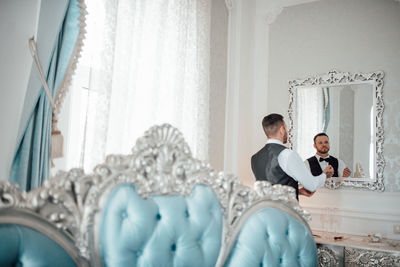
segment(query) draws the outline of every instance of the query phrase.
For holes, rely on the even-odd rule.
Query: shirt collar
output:
[[[279,144],[285,146],[280,140],[274,139],[268,139],[267,142],[267,144],[274,143],[275,144]]]

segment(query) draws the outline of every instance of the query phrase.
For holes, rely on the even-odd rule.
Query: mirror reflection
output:
[[[294,147],[303,159],[314,175],[318,175],[329,163],[335,170],[335,177],[369,179],[374,178],[374,95],[373,85],[368,83],[322,86],[298,87],[295,92],[296,106],[296,113],[294,133]]]

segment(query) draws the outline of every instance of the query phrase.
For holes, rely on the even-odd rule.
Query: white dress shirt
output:
[[[278,161],[279,165],[284,172],[295,180],[302,184],[304,188],[308,190],[313,192],[318,188],[323,187],[325,184],[326,176],[323,172],[320,176],[313,176],[309,170],[306,167],[298,153],[290,149],[285,149],[281,151],[278,157]],[[266,144],[272,143],[284,145],[281,141],[274,139],[268,139]]]
[[[347,167],[346,165],[341,159],[337,158],[338,160],[338,176],[341,177],[343,176],[343,172],[346,167]],[[328,166],[328,162],[324,161],[319,161],[321,157],[320,156],[316,154],[315,156],[317,159],[319,163],[322,170],[323,170]],[[308,160],[305,160],[304,162],[307,168],[310,170],[310,166]]]

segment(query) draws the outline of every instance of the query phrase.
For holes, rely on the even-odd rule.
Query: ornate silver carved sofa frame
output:
[[[107,157],[106,162],[97,166],[92,174],[86,174],[80,169],[73,169],[68,172],[62,172],[44,183],[41,187],[29,192],[19,192],[16,186],[4,182],[0,182],[0,224],[14,224],[27,226],[51,238],[68,253],[78,266],[103,266],[99,234],[103,210],[112,192],[121,185],[132,184],[136,187],[136,192],[141,198],[146,199],[156,196],[190,196],[196,185],[204,185],[212,191],[220,205],[222,220],[222,236],[216,266],[235,264],[227,263],[232,255],[238,237],[247,221],[256,213],[269,208],[277,210],[296,223],[301,235],[290,236],[287,229],[286,234],[290,244],[294,244],[293,237],[300,243],[307,241],[310,245],[309,254],[316,257],[316,247],[307,223],[311,216],[300,207],[296,199],[294,190],[290,187],[271,184],[267,182],[256,182],[254,189],[241,185],[237,177],[214,171],[208,164],[193,158],[189,148],[178,130],[169,125],[154,126],[138,140],[130,155],[111,155]],[[296,251],[301,251],[301,245],[296,245]],[[298,255],[296,260],[301,261]]]

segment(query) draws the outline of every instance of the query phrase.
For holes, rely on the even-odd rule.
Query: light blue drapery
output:
[[[40,186],[43,181],[49,177],[50,165],[50,149],[52,118],[52,108],[43,87],[39,82],[37,71],[33,65],[31,72],[26,98],[24,102],[24,108],[20,130],[17,142],[17,148],[11,168],[10,182],[19,184],[21,190],[28,191],[36,187]],[[37,38],[38,50],[48,85],[54,97],[62,82],[74,51],[75,45],[78,40],[80,28],[79,25],[80,9],[78,0],[71,0],[57,3],[52,0],[50,1],[41,1],[41,6]],[[59,13],[60,21],[49,21],[49,18],[57,12]]]

